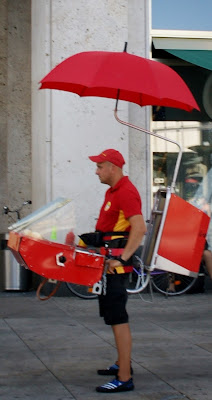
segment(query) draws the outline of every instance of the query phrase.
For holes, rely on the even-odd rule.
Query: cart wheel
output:
[[[146,270],[144,266],[141,263],[136,266],[133,267],[133,272],[129,273],[126,282],[126,289],[129,294],[137,294],[141,292],[148,286],[150,279],[150,271]]]
[[[193,277],[186,276],[163,271],[161,270],[154,270],[151,274],[151,281],[153,285],[154,288],[159,292],[165,295],[169,296],[173,296],[180,295],[187,292],[193,286],[197,279],[197,277],[193,278]],[[173,285],[175,290],[169,291],[168,289],[170,285],[170,281]]]
[[[89,292],[89,287],[87,286],[77,284],[66,282],[66,284],[69,290],[75,295],[81,298],[86,299],[96,299],[98,295],[91,292]]]

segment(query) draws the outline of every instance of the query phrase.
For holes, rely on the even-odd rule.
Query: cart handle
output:
[[[161,136],[154,132],[152,132],[144,128],[140,127],[137,126],[127,122],[120,120],[117,114],[117,105],[118,101],[116,101],[116,106],[114,111],[114,115],[117,121],[120,123],[129,127],[148,134],[159,138],[163,140],[167,141],[174,144],[178,146],[179,151],[177,159],[175,166],[174,172],[171,185],[170,185],[172,194],[175,191],[176,181],[179,170],[180,165],[182,156],[182,148],[179,143],[171,139]]]

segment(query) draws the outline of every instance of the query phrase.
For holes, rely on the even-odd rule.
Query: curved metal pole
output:
[[[114,111],[114,115],[117,121],[120,123],[129,127],[148,134],[159,138],[174,144],[178,146],[179,150],[179,151],[175,167],[172,181],[171,186],[171,192],[174,192],[175,187],[176,183],[177,176],[179,171],[180,164],[182,156],[182,149],[180,145],[180,144],[175,141],[164,137],[153,132],[147,130],[141,127],[136,126],[130,123],[120,120],[117,114],[117,103]]]

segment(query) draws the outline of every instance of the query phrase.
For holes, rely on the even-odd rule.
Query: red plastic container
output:
[[[169,202],[168,203],[168,208],[159,244],[158,250],[153,261],[155,261],[155,268],[166,270],[170,272],[178,273],[183,275],[198,276],[199,268],[205,244],[205,240],[210,220],[210,218],[203,212],[181,198],[174,194],[172,194]]]
[[[8,246],[12,251],[15,257],[20,264],[25,266],[34,272],[48,279],[54,279],[59,281],[70,282],[88,286],[91,286],[100,280],[103,273],[105,256],[103,255],[87,251],[72,245],[73,246],[53,242],[46,240],[40,240],[30,237],[24,236],[16,232],[11,231],[9,237]]]

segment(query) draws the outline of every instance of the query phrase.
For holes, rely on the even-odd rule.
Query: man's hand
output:
[[[115,273],[114,271],[116,267],[120,267],[122,265],[120,261],[118,260],[112,259],[110,259],[106,261],[107,269],[108,272],[112,274],[116,274]]]

